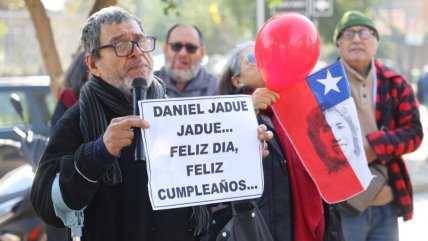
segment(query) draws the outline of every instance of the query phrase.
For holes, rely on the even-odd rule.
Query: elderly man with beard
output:
[[[149,124],[132,114],[132,96],[130,91],[132,79],[139,77],[148,81],[147,99],[165,98],[166,91],[163,82],[152,75],[153,61],[150,52],[154,50],[156,37],[145,34],[140,19],[117,7],[109,7],[96,12],[88,19],[81,32],[81,42],[86,54],[86,60],[90,73],[90,80],[82,87],[78,102],[67,111],[53,129],[46,149],[40,160],[32,188],[31,199],[34,210],[46,223],[57,226],[64,226],[56,216],[51,196],[52,183],[59,172],[59,188],[64,202],[70,209],[77,210],[84,209],[83,241],[116,241],[121,240],[144,241],[199,241],[199,234],[210,221],[201,219],[201,208],[180,208],[157,211],[153,211],[150,203],[147,183],[148,179],[145,161],[134,161],[134,133],[132,128],[149,128]],[[266,131],[266,126],[259,126],[258,131],[258,139],[270,140],[272,133]]]
[[[153,73],[165,82],[167,89],[167,95],[170,97],[184,97],[207,96],[216,95],[217,81],[215,77],[207,72],[201,65],[202,60],[205,55],[205,49],[202,38],[202,34],[196,26],[191,25],[177,24],[170,28],[170,29],[167,33],[166,40],[163,46],[163,50],[165,55],[165,64],[160,70]]]

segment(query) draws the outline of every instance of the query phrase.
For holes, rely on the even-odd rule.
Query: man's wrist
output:
[[[120,157],[120,152],[117,157],[110,154],[107,149],[103,141],[103,137],[99,137],[94,143],[94,149],[93,147],[94,153],[94,159],[96,163],[104,168],[104,169],[108,170],[117,158]]]

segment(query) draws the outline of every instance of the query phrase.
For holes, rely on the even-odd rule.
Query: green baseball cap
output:
[[[351,10],[352,11],[347,11],[342,17],[335,27],[333,38],[334,43],[336,43],[342,32],[347,29],[354,26],[366,26],[373,30],[377,39],[379,40],[379,34],[375,26],[373,20],[368,17],[359,11]]]

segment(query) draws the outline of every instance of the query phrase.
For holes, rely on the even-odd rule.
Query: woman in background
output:
[[[278,140],[278,136],[274,133],[274,138],[268,142],[269,155],[263,160],[264,178],[264,191],[262,196],[256,202],[275,241],[284,241],[295,240],[293,237],[293,210],[291,194],[289,172],[287,162]],[[255,64],[254,51],[254,42],[246,42],[233,49],[227,62],[219,83],[219,95],[242,94],[252,94],[255,89],[258,93],[254,92],[254,103],[258,112],[258,120],[259,124],[265,124],[269,130],[274,131],[270,116],[272,114],[266,103],[272,104],[279,96],[278,94],[262,87],[264,87],[264,83]],[[214,212],[213,217],[216,216]]]
[[[257,114],[259,124],[265,124],[274,134],[274,138],[268,142],[269,156],[263,160],[264,178],[264,191],[262,196],[256,201],[261,211],[275,241],[303,240],[308,241],[337,241],[344,240],[340,223],[340,219],[334,207],[323,202],[317,188],[301,162],[295,150],[288,137],[279,124],[270,106],[279,98],[279,94],[266,88],[256,65],[254,50],[254,42],[246,42],[236,47],[231,53],[219,83],[219,95],[242,94],[251,94]]]
[[[76,103],[79,97],[80,89],[87,81],[89,76],[88,68],[85,61],[85,53],[81,51],[75,58],[68,69],[65,75],[64,82],[64,87],[61,92],[53,114],[51,118],[51,126],[54,127],[56,123],[62,116],[65,112],[69,108]]]

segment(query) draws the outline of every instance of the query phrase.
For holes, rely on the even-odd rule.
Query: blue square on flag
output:
[[[323,111],[342,102],[350,97],[350,91],[347,78],[345,73],[341,62],[337,61],[336,63],[318,71],[312,75],[308,76],[306,80],[311,89],[315,96],[322,111]]]

